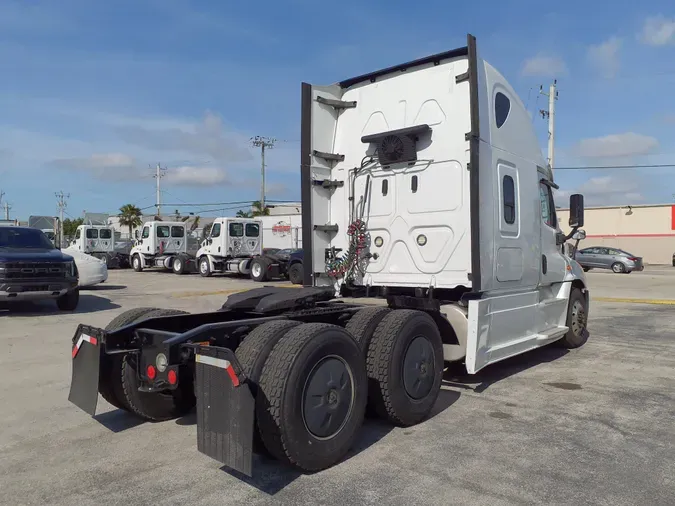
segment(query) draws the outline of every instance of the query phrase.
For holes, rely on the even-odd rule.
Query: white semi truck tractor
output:
[[[469,35],[465,46],[325,86],[302,83],[300,167],[303,223],[304,288],[269,286],[231,295],[219,311],[188,314],[176,310],[137,308],[119,316],[103,330],[80,324],[73,338],[73,376],[70,400],[94,415],[99,391],[109,402],[148,420],[169,419],[197,407],[197,450],[250,477],[256,452],[266,452],[281,461],[306,471],[323,470],[341,461],[357,441],[367,406],[390,424],[409,427],[427,419],[437,401],[446,365],[457,362],[471,375],[510,357],[554,343],[570,350],[586,344],[590,296],[583,269],[562,249],[583,224],[583,196],[570,196],[569,236],[560,231],[552,190],[557,186],[544,159],[527,110],[506,78],[478,55],[475,37]],[[573,352],[560,359],[575,362]]]
[[[74,250],[82,252],[104,261],[109,269],[118,268],[125,268],[129,267],[129,256],[130,248],[125,244],[121,245],[115,241],[115,231],[112,226],[88,224],[78,226],[76,230],[75,236],[66,250]]]
[[[175,273],[182,274],[195,270],[195,254],[199,246],[199,239],[193,235],[184,222],[149,221],[144,223],[141,232],[137,234],[136,243],[130,251],[130,259],[133,269],[138,272],[151,268],[158,268],[166,270],[171,270]]]
[[[212,225],[210,231],[196,255],[200,274],[204,277],[210,276],[214,273],[230,273],[244,275],[249,275],[252,257],[262,254],[262,220],[253,218],[227,218],[223,217],[215,220]]]

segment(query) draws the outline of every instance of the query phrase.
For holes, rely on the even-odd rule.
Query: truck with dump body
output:
[[[131,249],[129,255],[133,269],[137,272],[150,268],[159,268],[172,271],[177,274],[183,274],[195,270],[195,254],[199,246],[199,237],[191,232],[185,222],[177,221],[173,222],[163,221],[149,221],[144,223],[141,231],[137,236],[136,243]]]
[[[471,375],[496,362],[556,342],[567,348],[578,348],[588,340],[589,291],[582,268],[562,250],[572,236],[563,234],[558,225],[552,191],[557,186],[544,160],[526,108],[501,73],[477,55],[475,37],[467,36],[467,46],[326,86],[302,84],[301,161],[304,267],[304,288],[263,287],[230,296],[219,311],[193,314],[167,309],[135,308],[117,317],[104,329],[80,324],[73,338],[73,372],[69,400],[93,416],[99,393],[110,403],[150,421],[175,417],[197,406],[197,450],[242,473],[252,474],[253,452],[263,452],[303,470],[322,470],[340,461],[354,443],[368,404],[381,417],[398,426],[411,426],[426,419],[438,397],[445,363],[461,362]],[[571,195],[569,224],[573,233],[583,225],[583,196]]]
[[[206,238],[196,255],[201,276],[208,277],[215,273],[230,273],[249,276],[252,257],[262,254],[262,220],[255,218],[234,218],[222,217],[215,219]]]

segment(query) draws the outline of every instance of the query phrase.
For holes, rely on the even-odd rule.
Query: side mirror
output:
[[[585,230],[581,229],[580,229],[573,235],[573,239],[578,240],[582,240],[586,239],[586,234]]]
[[[570,203],[569,226],[572,228],[576,228],[584,226],[584,200],[582,194],[572,194],[570,197]]]
[[[135,230],[135,231],[134,235],[136,239],[139,239],[140,235],[139,230]]]

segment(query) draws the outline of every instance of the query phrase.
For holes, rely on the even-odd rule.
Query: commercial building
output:
[[[606,246],[618,248],[629,252],[637,256],[641,256],[646,264],[665,264],[672,265],[672,259],[675,252],[675,205],[668,204],[646,205],[591,207],[585,209],[585,222],[583,228],[586,233],[586,239],[580,243],[579,248],[595,246]],[[557,209],[561,229],[568,232],[569,209]]]

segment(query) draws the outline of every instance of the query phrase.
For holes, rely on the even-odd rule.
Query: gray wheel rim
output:
[[[180,271],[182,264],[180,260],[179,259],[175,259],[174,262],[174,270],[176,271]]]
[[[314,366],[305,383],[302,396],[302,414],[306,429],[316,438],[324,440],[333,438],[340,432],[348,420],[353,408],[354,396],[353,375],[350,367],[341,357],[332,355],[324,358]]]
[[[252,273],[254,277],[258,277],[260,276],[262,272],[262,268],[260,264],[258,263],[254,263],[252,267]]]
[[[621,264],[615,264],[613,267],[613,271],[616,273],[620,273],[622,271],[622,267]]]
[[[208,271],[208,264],[206,259],[205,259],[200,262],[200,271],[204,274],[206,274]]]
[[[575,300],[572,306],[571,319],[571,327],[573,332],[576,337],[581,337],[584,329],[586,328],[587,322],[587,317],[585,308],[583,303],[579,300]]]
[[[141,267],[140,266],[140,259],[138,257],[134,257],[133,264],[135,268]]]
[[[406,392],[412,399],[419,399],[423,398],[431,392],[434,383],[435,375],[435,369],[434,350],[429,340],[423,336],[418,336],[411,341],[406,352],[403,363],[403,381]]]

